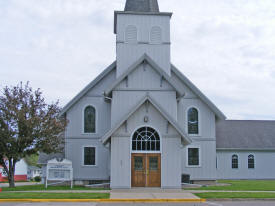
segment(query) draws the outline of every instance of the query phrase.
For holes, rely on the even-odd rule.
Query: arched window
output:
[[[132,150],[135,151],[160,151],[160,138],[158,133],[153,128],[149,127],[142,127],[135,131],[134,135],[133,133],[132,144]]]
[[[137,43],[137,30],[136,26],[132,25],[130,25],[126,27],[125,34],[125,42],[128,43],[133,43],[131,44]]]
[[[193,107],[188,110],[188,134],[199,134],[199,124],[198,111],[197,109]]]
[[[150,35],[150,42],[153,44],[160,44],[162,41],[162,32],[160,27],[156,26],[155,26],[151,28]]]
[[[232,168],[234,169],[238,169],[238,157],[235,153],[233,156],[232,154]]]
[[[250,169],[254,169],[255,167],[255,162],[254,155],[249,155],[248,158],[248,168]]]
[[[96,127],[96,111],[94,107],[92,106],[87,106],[84,111],[84,133],[95,133]]]

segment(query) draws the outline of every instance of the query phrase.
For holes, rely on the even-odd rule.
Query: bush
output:
[[[41,181],[41,177],[40,176],[36,176],[34,179],[35,182],[40,182]]]

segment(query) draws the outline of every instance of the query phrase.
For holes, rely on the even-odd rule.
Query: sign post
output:
[[[51,159],[53,160],[49,160],[47,164],[46,178],[46,182],[45,187],[47,188],[49,184],[48,185],[48,181],[59,181],[59,183],[70,181],[71,183],[71,188],[73,188],[73,172],[72,163],[70,160],[62,159],[64,160]]]

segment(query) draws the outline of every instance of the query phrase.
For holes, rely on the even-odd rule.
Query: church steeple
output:
[[[158,0],[127,0],[126,3],[124,11],[141,12],[159,12]]]
[[[126,3],[124,11],[115,11],[114,32],[116,35],[116,50],[117,68],[116,73],[117,77],[121,76],[125,71],[145,54],[151,58],[161,69],[169,75],[171,75],[170,50],[170,20],[173,13],[167,12],[159,12],[158,0],[126,0]]]

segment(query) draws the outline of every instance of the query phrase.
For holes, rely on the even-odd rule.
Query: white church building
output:
[[[169,188],[181,188],[182,177],[190,177],[191,182],[214,181],[221,179],[275,179],[275,121],[246,121],[226,120],[226,116],[188,79],[171,62],[170,49],[171,45],[170,34],[170,21],[173,13],[167,12],[160,12],[157,0],[126,0],[125,11],[114,11],[114,32],[116,36],[116,60],[69,102],[62,110],[62,114],[69,122],[65,132],[65,145],[64,158],[72,161],[74,172],[74,180],[85,184],[94,181],[110,181],[110,188],[154,187]],[[41,154],[39,162],[46,165],[47,160],[53,157]]]

